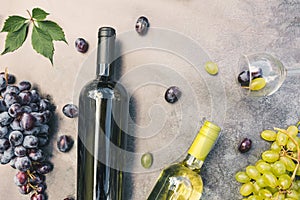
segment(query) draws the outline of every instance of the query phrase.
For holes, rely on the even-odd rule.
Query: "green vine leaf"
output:
[[[1,55],[14,51],[21,47],[25,41],[27,37],[30,24],[33,24],[31,39],[31,43],[34,50],[38,53],[49,59],[52,65],[53,65],[54,46],[53,41],[62,41],[68,44],[63,30],[57,23],[46,19],[49,14],[45,11],[39,8],[34,8],[31,13],[27,11],[30,17],[28,19],[21,16],[12,15],[7,18],[1,31],[2,32],[7,32],[5,43],[5,48]]]
[[[39,20],[43,20],[50,14],[48,13],[43,10],[39,8],[34,8],[32,11],[32,18],[33,18],[39,21]]]
[[[7,35],[5,43],[5,48],[1,55],[3,55],[9,52],[12,52],[16,50],[21,47],[25,40],[27,36],[28,30],[28,25],[30,24],[23,24],[21,28],[18,30],[14,32],[9,32]]]
[[[31,39],[32,41],[32,46],[34,50],[36,50],[37,53],[39,53],[49,59],[53,65],[53,61],[54,47],[53,45],[51,36],[46,32],[36,26],[34,26],[32,31],[32,35]]]
[[[67,42],[65,38],[65,35],[62,28],[56,23],[52,21],[46,20],[44,21],[43,21],[38,22],[38,24],[39,28],[43,30],[48,32],[52,39],[56,41],[64,41],[66,44]]]
[[[5,22],[3,27],[1,31],[2,32],[13,32],[18,31],[22,26],[23,28],[23,26],[28,19],[25,18],[20,16],[10,16]]]

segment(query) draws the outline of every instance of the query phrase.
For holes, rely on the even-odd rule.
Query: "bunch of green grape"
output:
[[[242,183],[240,190],[240,194],[246,198],[242,200],[300,200],[300,170],[299,166],[300,158],[300,138],[298,134],[299,131],[297,127],[300,123],[296,126],[289,126],[286,130],[284,129],[274,128],[274,130],[265,130],[260,134],[263,139],[272,143],[269,150],[264,151],[261,156],[261,159],[256,162],[255,165],[250,165],[245,168],[245,171],[240,171],[236,173],[235,177],[238,182]]]

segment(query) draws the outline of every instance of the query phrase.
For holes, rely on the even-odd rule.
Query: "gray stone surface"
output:
[[[132,161],[132,172],[126,179],[126,200],[142,200],[147,198],[163,166],[182,159],[197,132],[205,119],[216,120],[215,112],[220,114],[217,120],[222,128],[222,134],[213,150],[209,155],[201,171],[205,186],[203,200],[231,200],[242,199],[238,191],[239,184],[234,179],[235,173],[258,160],[262,151],[268,148],[269,144],[260,138],[260,131],[277,127],[285,128],[289,125],[297,123],[300,115],[299,80],[300,75],[289,76],[280,89],[273,96],[257,99],[243,98],[236,83],[237,64],[240,55],[258,52],[267,52],[274,55],[283,62],[287,68],[300,68],[300,0],[256,0],[252,1],[226,0],[197,1],[193,0],[139,1],[135,0],[113,1],[88,1],[84,3],[67,0],[58,3],[53,0],[39,2],[31,0],[19,2],[1,2],[0,15],[0,22],[3,23],[6,17],[13,14],[26,15],[26,9],[39,6],[50,12],[50,18],[59,23],[64,29],[70,45],[55,43],[54,68],[44,59],[33,51],[28,40],[23,47],[14,53],[0,57],[0,68],[7,66],[20,80],[27,79],[38,85],[42,91],[52,96],[57,107],[58,129],[54,136],[52,144],[55,148],[55,139],[61,134],[77,135],[76,120],[68,119],[62,115],[61,110],[66,103],[76,102],[76,95],[79,90],[78,84],[91,79],[90,72],[94,71],[93,56],[96,45],[96,35],[98,27],[104,25],[113,25],[120,35],[133,29],[135,21],[140,15],[145,15],[150,19],[151,27],[170,29],[192,39],[209,55],[210,59],[218,63],[220,71],[216,77],[209,77],[201,70],[201,66],[193,66],[178,55],[161,51],[145,49],[123,55],[123,73],[138,72],[138,67],[151,63],[162,70],[170,69],[172,73],[177,72],[176,78],[160,70],[152,77],[155,84],[139,85],[132,91],[131,110],[131,133],[139,136],[131,144],[136,154]],[[76,188],[76,143],[71,152],[64,154],[53,148],[51,159],[55,166],[54,171],[47,176],[47,180],[49,200],[63,199],[69,194],[74,195]],[[19,194],[12,178],[16,172],[7,166],[0,166],[0,199],[25,200],[30,198]],[[158,83],[166,80],[179,86],[190,86],[183,91],[193,91],[183,93],[181,103],[169,105],[162,98],[167,85]],[[153,166],[147,171],[140,166],[139,155],[146,152],[155,153]],[[80,54],[75,50],[73,42],[79,37],[84,37],[89,41],[90,49],[87,54]],[[253,146],[249,153],[241,154],[237,149],[240,141],[246,137],[252,138]],[[134,88],[134,78],[124,83],[130,88]],[[5,34],[1,33],[0,38],[0,46],[4,48]],[[186,54],[197,55],[190,49],[182,49]],[[146,79],[149,74],[137,75],[136,79]],[[170,50],[182,45],[173,41]],[[87,74],[82,74],[82,69],[90,64]],[[203,57],[199,53],[199,65],[204,63]],[[154,136],[144,135],[145,131],[154,132]],[[140,40],[132,40],[133,45]]]

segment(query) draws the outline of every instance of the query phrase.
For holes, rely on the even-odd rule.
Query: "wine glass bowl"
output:
[[[280,61],[271,55],[266,53],[256,53],[254,54],[246,55],[242,55],[238,63],[238,72],[237,81],[241,88],[243,95],[248,96],[255,96],[257,97],[268,96],[272,94],[278,90],[284,81],[286,77],[287,73],[286,69]]]

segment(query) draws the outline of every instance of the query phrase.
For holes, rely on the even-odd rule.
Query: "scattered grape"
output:
[[[145,35],[147,33],[149,26],[150,26],[149,21],[146,17],[142,16],[140,17],[139,17],[136,23],[135,28],[138,34],[139,33],[141,35]]]
[[[246,138],[244,139],[243,139],[238,148],[241,153],[244,153],[250,150],[252,145],[252,143],[251,139]]]
[[[249,87],[251,88],[249,89],[255,91],[263,89],[266,85],[266,82],[264,78],[256,78],[252,80]]]
[[[89,45],[86,41],[86,40],[82,38],[78,38],[77,40],[76,38],[75,45],[75,46],[77,50],[78,51],[82,53],[86,53],[88,49]]]
[[[64,152],[68,152],[72,147],[74,142],[71,136],[63,135],[62,135],[58,138],[57,143],[57,149],[58,147],[59,151]]]
[[[178,101],[178,100],[181,96],[181,92],[179,88],[175,86],[172,86],[168,88],[165,93],[165,100],[170,103],[174,103]]]
[[[74,118],[78,116],[78,107],[76,105],[72,104],[67,104],[63,107],[62,111],[64,115],[70,118]]]
[[[141,163],[144,168],[150,168],[152,165],[153,161],[153,157],[151,153],[146,153],[142,155],[141,159]]]
[[[218,67],[217,63],[211,62],[213,61],[210,61],[206,62],[204,67],[205,67],[206,72],[212,75],[216,75],[218,72]]]

